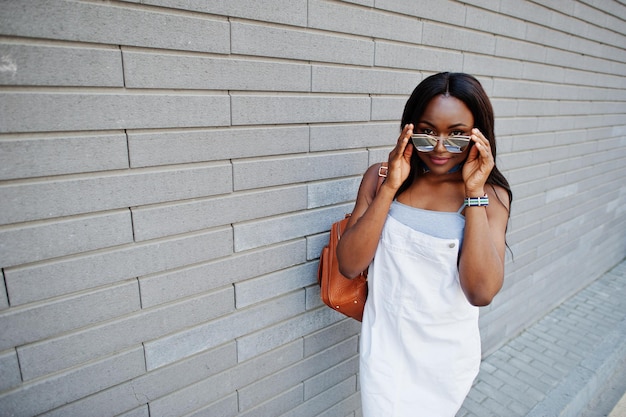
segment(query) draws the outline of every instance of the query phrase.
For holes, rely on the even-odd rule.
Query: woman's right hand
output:
[[[406,124],[399,137],[396,145],[389,155],[388,166],[388,172],[385,185],[395,190],[397,190],[404,182],[408,178],[411,166],[411,158],[414,148],[409,143],[414,128],[414,124]]]

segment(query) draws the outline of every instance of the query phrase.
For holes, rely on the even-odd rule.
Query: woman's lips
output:
[[[449,158],[442,158],[431,156],[430,158],[431,162],[435,165],[445,165],[449,160]]]

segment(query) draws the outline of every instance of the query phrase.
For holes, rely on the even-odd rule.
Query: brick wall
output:
[[[342,318],[321,304],[316,283],[317,258],[331,223],[351,209],[360,178],[369,164],[385,159],[397,136],[403,103],[417,83],[431,73],[446,70],[471,72],[483,82],[495,105],[500,165],[512,184],[515,197],[508,233],[509,248],[505,288],[481,315],[484,352],[493,350],[626,256],[626,5],[613,0],[473,0],[463,1],[369,0],[338,1],[298,0],[199,2],[168,0],[64,2],[7,0],[0,2],[0,265],[0,415],[31,416],[343,416],[360,415],[357,376],[358,323]]]

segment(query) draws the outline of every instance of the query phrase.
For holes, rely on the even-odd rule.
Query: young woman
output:
[[[512,196],[508,182],[495,165],[496,147],[492,106],[480,83],[471,75],[460,73],[440,73],[428,77],[418,85],[407,102],[402,119],[402,131],[395,147],[390,153],[385,181],[377,192],[380,163],[370,167],[364,175],[348,227],[338,245],[337,252],[341,273],[352,278],[369,266],[369,292],[363,319],[360,350],[360,382],[364,417],[454,417],[477,375],[481,357],[477,307],[488,305],[501,288],[504,274],[505,236]]]

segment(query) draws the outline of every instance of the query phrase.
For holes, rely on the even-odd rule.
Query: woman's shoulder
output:
[[[387,162],[380,162],[371,165],[365,172],[362,179],[361,186],[361,191],[367,195],[367,200],[371,202],[379,187],[382,183],[386,175],[386,170]]]

